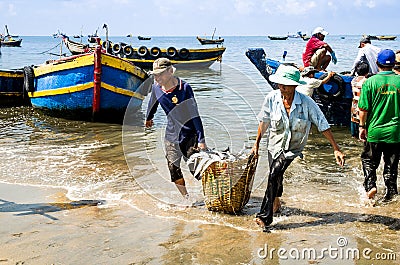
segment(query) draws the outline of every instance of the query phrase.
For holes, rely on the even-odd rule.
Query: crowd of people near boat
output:
[[[259,122],[256,140],[251,152],[258,157],[260,141],[268,129],[268,144],[267,148],[269,166],[268,183],[260,210],[255,219],[256,223],[266,232],[273,221],[273,214],[280,209],[280,200],[283,190],[283,177],[286,170],[296,157],[302,157],[302,152],[307,142],[311,126],[315,125],[332,146],[337,164],[343,168],[345,161],[345,155],[337,143],[325,116],[310,95],[314,88],[326,83],[335,73],[330,72],[325,79],[319,80],[312,77],[316,71],[325,71],[330,62],[337,63],[336,55],[332,48],[324,39],[328,32],[318,26],[307,43],[303,57],[304,66],[299,69],[293,66],[281,64],[275,73],[270,76],[270,80],[278,85],[278,89],[270,92],[266,97],[257,118]],[[383,177],[386,189],[383,200],[390,201],[398,194],[397,181],[400,150],[400,76],[396,72],[400,67],[400,54],[388,49],[380,49],[372,45],[368,38],[362,38],[358,46],[359,52],[350,73],[355,76],[352,82],[354,94],[352,116],[352,135],[364,143],[361,159],[364,176],[364,186],[366,198],[373,199],[377,192],[377,169],[383,157]],[[155,79],[146,117],[145,127],[153,127],[153,118],[159,105],[163,108],[168,120],[165,135],[166,158],[172,181],[185,198],[189,198],[180,164],[182,158],[186,160],[194,152],[207,149],[206,138],[194,94],[189,84],[174,75],[175,69],[168,58],[161,58],[154,61],[152,73]]]

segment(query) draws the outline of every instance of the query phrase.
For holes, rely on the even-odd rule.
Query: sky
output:
[[[245,0],[0,0],[0,32],[4,34],[4,25],[7,25],[11,35],[32,36],[44,36],[51,35],[59,30],[68,35],[93,34],[99,27],[99,35],[104,35],[103,24],[108,24],[109,36],[124,36],[128,34],[148,36],[210,36],[216,27],[216,36],[248,36],[283,35],[300,31],[311,33],[315,27],[322,26],[332,35],[359,35],[363,34],[378,35],[397,35],[399,31],[399,20],[400,0],[394,0]]]

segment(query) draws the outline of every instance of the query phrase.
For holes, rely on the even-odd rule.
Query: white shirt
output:
[[[376,74],[378,71],[377,62],[376,64],[378,54],[381,50],[381,48],[380,48],[368,43],[366,43],[364,47],[359,49],[357,56],[354,62],[352,67],[351,74],[354,75],[355,71],[355,69],[358,63],[363,61],[368,63],[369,65],[369,73]]]
[[[321,86],[322,82],[322,80],[315,78],[305,77],[303,77],[300,79],[306,82],[306,84],[297,86],[296,89],[299,92],[306,95],[311,97],[313,93],[314,89],[315,89]]]

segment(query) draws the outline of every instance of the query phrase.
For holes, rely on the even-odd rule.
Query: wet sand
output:
[[[271,233],[262,233],[252,220],[262,198],[255,195],[251,199],[242,216],[233,216],[209,212],[205,207],[193,208],[172,207],[163,209],[149,207],[145,210],[131,207],[127,204],[109,205],[105,202],[91,200],[71,201],[67,199],[63,189],[5,184],[0,184],[0,219],[2,223],[0,230],[0,264],[295,264],[398,264],[400,257],[400,248],[398,243],[400,224],[398,212],[389,212],[383,207],[362,208],[359,212],[352,212],[342,205],[332,206],[332,212],[321,212],[317,201],[306,204],[299,200],[299,194],[286,198],[280,215],[276,216]],[[362,253],[366,249],[369,258],[378,253],[383,253],[392,260],[367,259]],[[316,257],[301,258],[301,252],[305,249],[316,249]],[[348,258],[346,252],[356,250],[361,254],[359,258]],[[279,248],[287,251],[279,258],[277,252]],[[318,257],[322,254],[323,247],[327,249],[322,259]],[[341,250],[328,253],[329,248]],[[394,202],[393,208],[400,203]]]

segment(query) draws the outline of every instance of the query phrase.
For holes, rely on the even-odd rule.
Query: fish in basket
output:
[[[219,152],[208,151],[195,154],[190,157],[188,162],[194,162],[196,170],[195,176],[201,175],[203,192],[205,199],[205,204],[210,211],[222,212],[232,214],[238,214],[248,202],[250,197],[257,165],[258,157],[252,153],[250,154],[243,154],[235,156],[226,152],[219,153]]]

